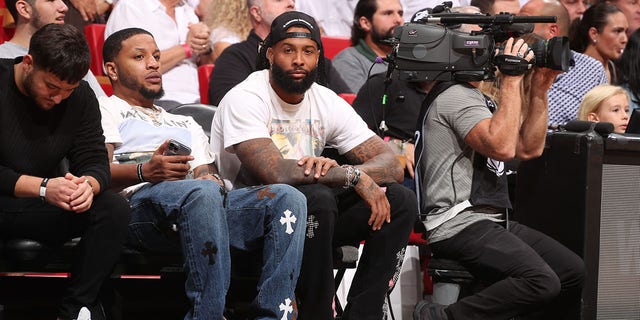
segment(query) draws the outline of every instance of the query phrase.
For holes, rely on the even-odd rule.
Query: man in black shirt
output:
[[[73,263],[70,281],[59,310],[58,319],[105,319],[104,313],[97,299],[102,284],[109,276],[124,243],[129,215],[129,208],[125,200],[109,190],[110,173],[108,159],[101,128],[100,113],[95,95],[86,82],[80,80],[88,71],[90,60],[89,49],[82,34],[72,25],[47,24],[31,37],[28,55],[11,60],[0,59],[0,236],[2,240],[14,238],[27,238],[54,244],[60,244],[71,238],[82,236],[77,259]],[[68,170],[59,170],[64,158],[68,159]]]

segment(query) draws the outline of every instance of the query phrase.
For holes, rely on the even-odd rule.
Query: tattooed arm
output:
[[[383,141],[377,136],[373,136],[345,154],[350,164],[354,164],[372,178],[378,184],[395,182],[402,183],[404,176],[403,168],[395,155]]]
[[[268,138],[258,138],[245,141],[234,145],[234,150],[239,159],[243,164],[261,183],[284,183],[292,185],[298,185],[316,183],[321,183],[333,187],[344,186],[346,170],[337,167],[333,167],[318,178],[313,172],[305,174],[305,167],[299,165],[297,160],[284,159],[272,140]],[[378,184],[393,182],[402,182],[403,176],[403,170],[395,155],[378,136],[373,136],[345,154],[350,163],[355,165],[368,175]],[[311,171],[315,170],[314,166]]]
[[[306,166],[300,166],[298,160],[288,159],[284,159],[276,146],[270,138],[256,138],[239,143],[233,146],[235,152],[241,162],[259,182],[265,184],[282,183],[292,185],[298,185],[320,183],[333,187],[344,186],[345,182],[346,170],[339,167],[331,167],[326,173],[318,178],[315,172],[316,167],[312,167],[309,173],[305,175]]]
[[[374,136],[348,152],[347,157],[351,163],[356,164],[362,171],[359,181],[354,189],[371,208],[371,215],[368,222],[374,230],[379,230],[384,222],[390,222],[390,205],[383,190],[379,187],[378,183],[402,181],[403,175],[403,170],[399,162],[393,153],[382,141],[379,137]],[[242,142],[234,146],[234,151],[243,164],[260,182],[268,184],[273,183],[283,183],[294,185],[320,183],[333,187],[345,186],[346,170],[340,167],[332,167],[317,179],[313,173],[306,175],[304,166],[300,166],[297,160],[290,160],[284,159],[272,140],[267,138],[259,138]]]

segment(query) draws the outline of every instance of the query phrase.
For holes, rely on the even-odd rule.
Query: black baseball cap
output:
[[[275,18],[271,25],[270,33],[264,41],[263,46],[267,47],[271,47],[280,41],[289,38],[307,38],[313,40],[318,44],[318,48],[322,49],[320,29],[314,18],[304,13],[297,11],[288,11]],[[311,32],[287,32],[287,30],[292,27],[302,27],[307,29]]]

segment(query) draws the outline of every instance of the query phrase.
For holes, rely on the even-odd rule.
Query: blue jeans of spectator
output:
[[[182,252],[186,277],[185,292],[192,305],[184,319],[222,319],[227,291],[230,279],[230,267],[229,238],[225,211],[223,206],[225,194],[220,186],[216,182],[209,180],[182,180],[161,182],[156,184],[147,184],[133,194],[130,199],[130,205],[132,209],[132,218],[129,225],[128,241],[132,246],[153,252]],[[173,224],[177,225],[177,233],[171,229]]]
[[[307,213],[306,202],[304,195],[290,185],[275,184],[263,186],[243,188],[230,191],[226,200],[227,220],[229,228],[230,242],[231,248],[246,251],[262,250],[262,264],[260,277],[258,283],[258,293],[251,306],[249,312],[249,319],[292,319],[293,311],[291,305],[295,298],[294,293],[302,260]]]
[[[509,222],[508,229],[497,223],[486,220],[472,224],[453,237],[429,245],[433,253],[439,257],[457,260],[478,278],[493,284],[474,295],[464,298],[449,306],[447,311],[455,319],[508,319],[517,316],[523,319],[580,319],[580,302],[585,273],[584,263],[577,255],[551,238],[535,230],[513,221]]]
[[[133,217],[130,226],[130,243],[147,250],[165,252],[177,252],[182,250],[187,274],[186,293],[194,306],[184,319],[221,319],[230,278],[230,261],[229,246],[243,250],[263,248],[262,270],[258,285],[258,294],[250,309],[256,319],[281,319],[284,312],[288,312],[287,319],[292,319],[291,304],[300,267],[304,242],[304,222],[306,218],[306,201],[303,195],[295,189],[286,185],[274,185],[233,190],[225,194],[215,182],[208,180],[184,180],[147,185],[135,193],[131,199]],[[171,225],[177,222],[179,242],[175,233],[171,231]]]

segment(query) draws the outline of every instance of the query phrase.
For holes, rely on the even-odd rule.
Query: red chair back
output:
[[[351,40],[346,37],[336,37],[322,36],[321,41],[322,39],[322,43],[324,50],[324,56],[329,59],[333,59],[333,58],[337,53],[351,45]]]
[[[5,37],[4,28],[2,26],[4,16],[0,13],[0,44],[1,44],[5,42]],[[4,2],[3,0],[2,2]],[[0,10],[2,10],[1,8]]]
[[[205,64],[198,67],[198,79],[199,83],[200,101],[203,104],[209,104],[209,88],[210,76],[214,68],[214,64]]]
[[[110,79],[106,76],[102,75],[104,76],[96,76],[96,78],[101,87],[107,96],[111,96],[113,93],[113,88],[111,84]]]
[[[84,29],[85,36],[90,49],[91,56],[91,60],[90,69],[96,77],[105,75],[103,68],[103,59],[102,52],[104,41],[105,24],[87,24]]]
[[[339,93],[341,94],[337,94],[346,101],[347,101],[351,106],[354,101],[356,97],[356,94],[354,93]]]

